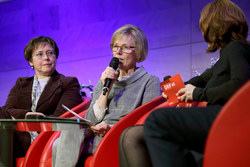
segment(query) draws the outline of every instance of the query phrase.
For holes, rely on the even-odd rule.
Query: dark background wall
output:
[[[143,65],[149,73],[156,75],[162,80],[164,76],[180,73],[183,79],[186,80],[195,75],[202,72],[211,65],[211,61],[218,58],[218,52],[213,54],[206,54],[205,50],[207,45],[203,40],[198,24],[201,10],[211,0],[102,0],[11,0],[11,1],[0,2],[0,106],[4,105],[9,92],[15,83],[17,77],[24,76],[33,76],[34,72],[25,60],[23,52],[25,46],[31,38],[42,35],[51,37],[57,42],[60,52],[58,60],[57,69],[59,72],[67,76],[76,76],[81,84],[88,84],[90,80],[94,86],[100,77],[101,73],[108,65],[112,57],[112,53],[109,47],[112,34],[118,28],[126,24],[130,24],[138,26],[146,33],[149,41],[149,54],[147,59],[138,65]],[[233,0],[245,13],[250,24],[250,5],[249,0]]]

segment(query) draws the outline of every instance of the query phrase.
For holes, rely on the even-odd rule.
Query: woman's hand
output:
[[[107,100],[110,90],[112,86],[112,85],[116,79],[118,75],[118,71],[117,73],[113,68],[108,66],[102,74],[101,76],[101,80],[104,86],[105,82],[105,80],[108,78],[113,80],[111,85],[106,94],[107,95],[103,95],[103,93],[101,94],[97,100],[97,102],[100,108],[103,110],[107,108]]]
[[[93,132],[98,134],[98,136],[102,137],[110,130],[113,125],[108,124],[104,121],[102,121],[102,122],[94,126],[91,126],[91,128],[93,131]]]
[[[101,76],[101,80],[104,85],[106,79],[108,78],[114,80],[117,78],[118,74],[118,72],[116,72],[113,68],[108,66],[102,74]]]
[[[27,112],[25,116],[25,118],[30,117],[31,119],[31,117],[35,118],[36,117],[37,118],[42,117],[40,118],[46,117],[43,113],[39,112]]]
[[[179,95],[178,99],[181,101],[183,101],[187,102],[193,100],[193,92],[195,88],[196,87],[190,84],[186,84],[188,85],[185,85],[185,88],[180,89],[177,94],[178,97]]]
[[[167,95],[163,92],[162,91],[162,96],[167,99]]]

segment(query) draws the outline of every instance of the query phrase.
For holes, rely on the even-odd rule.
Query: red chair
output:
[[[39,167],[51,167],[52,165],[52,149],[54,141],[59,137],[61,132],[59,131],[57,131],[53,133],[44,147],[44,149],[42,151],[40,158]],[[85,115],[88,109],[85,110],[78,114],[82,117],[85,117]]]
[[[43,149],[47,143],[51,136],[54,132],[50,131],[45,131],[47,132],[42,131],[36,138],[31,145],[28,150],[25,156],[26,157],[17,158],[16,161],[16,166],[19,167],[28,167],[39,166],[39,161],[37,158],[37,157],[41,158],[40,157],[43,151]],[[85,97],[82,103],[71,109],[75,112],[78,113],[80,113],[79,112],[88,108],[91,102],[91,98],[87,97]],[[59,117],[70,117],[75,116],[70,112],[68,111],[63,114]],[[19,129],[22,129],[22,127],[19,127]],[[49,124],[48,124],[48,126],[52,126]],[[46,127],[42,127],[45,128],[47,128]],[[25,126],[24,124],[23,126]]]
[[[249,167],[250,165],[250,111],[250,97],[249,99],[250,91],[250,80],[244,86],[237,91],[225,105],[220,112],[214,122],[209,133],[205,148],[203,166],[206,167]]]
[[[85,163],[85,167],[117,167],[119,166],[118,145],[120,135],[124,129],[130,126],[132,126],[138,121],[140,117],[153,109],[157,106],[166,101],[162,96],[160,96],[139,107],[131,112],[115,124],[108,132],[103,138],[99,144],[93,156],[89,156],[86,160]]]

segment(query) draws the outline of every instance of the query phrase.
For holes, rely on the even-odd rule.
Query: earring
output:
[[[34,66],[31,66],[31,69],[34,69]]]

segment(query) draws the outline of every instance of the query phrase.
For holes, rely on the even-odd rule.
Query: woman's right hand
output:
[[[118,71],[117,73],[113,68],[108,66],[102,74],[101,76],[101,80],[104,86],[105,82],[105,80],[108,78],[113,80],[112,84],[115,81],[118,75]],[[107,98],[109,93],[108,93],[105,95],[101,94],[97,100],[97,102],[100,108],[103,110],[106,108],[107,108]],[[111,89],[111,86],[110,87]]]
[[[184,101],[187,102],[193,100],[193,94],[194,90],[196,87],[191,84],[187,84],[186,86],[185,84],[185,88],[180,89],[176,95],[179,97],[177,97],[180,101]]]
[[[113,69],[113,68],[108,66],[102,74],[101,76],[101,80],[104,85],[106,79],[108,78],[114,80],[117,78],[118,74],[118,72]]]
[[[113,125],[108,124],[104,121],[102,121],[102,122],[96,125],[92,126],[91,127],[92,131],[97,134],[97,135],[101,137],[105,136],[106,133],[111,129]]]

